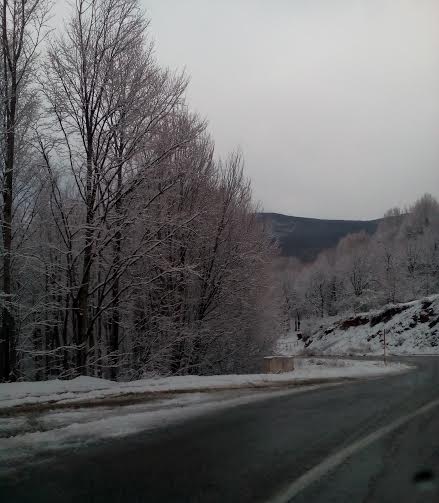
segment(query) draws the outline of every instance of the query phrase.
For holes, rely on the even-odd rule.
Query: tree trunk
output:
[[[0,380],[9,380],[14,378],[15,364],[15,321],[12,309],[12,263],[11,259],[12,245],[12,213],[13,191],[15,136],[16,96],[17,88],[15,75],[12,75],[11,89],[10,90],[11,96],[9,102],[9,110],[7,110],[6,133],[5,137],[6,143],[6,150],[5,169],[3,191],[3,213],[2,217],[3,251],[3,294],[2,325],[0,347]]]
[[[121,146],[119,150],[119,161],[117,177],[117,197],[115,209],[116,211],[116,219],[118,228],[115,237],[114,250],[113,265],[116,276],[113,284],[112,293],[112,314],[111,321],[110,344],[110,352],[113,356],[111,360],[110,374],[111,378],[115,380],[118,374],[118,369],[116,365],[118,361],[117,353],[119,349],[120,313],[120,285],[119,272],[121,264],[122,232],[121,233],[122,211],[122,155],[123,147]]]
[[[93,184],[93,163],[92,154],[93,142],[91,134],[89,132],[88,137],[87,166],[86,197],[85,247],[84,245],[81,281],[76,300],[76,321],[77,367],[77,371],[83,375],[87,375],[86,360],[87,340],[89,336],[89,313],[88,311],[89,291],[93,258],[94,236],[94,210],[95,194]]]

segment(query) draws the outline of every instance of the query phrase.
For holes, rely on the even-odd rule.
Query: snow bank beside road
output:
[[[187,376],[152,378],[126,383],[120,383],[84,376],[68,381],[55,380],[42,382],[27,382],[0,384],[0,410],[18,406],[44,404],[72,404],[76,402],[99,400],[106,398],[115,398],[133,394],[151,394],[206,391],[221,390],[295,384],[299,384],[313,380],[318,380],[370,376],[398,372],[406,370],[407,366],[396,363],[392,363],[385,367],[382,362],[310,359],[296,359],[296,370],[288,373],[276,374],[227,375],[219,376]]]
[[[205,393],[190,393],[171,398],[149,402],[143,404],[113,407],[82,408],[75,410],[53,410],[37,414],[22,415],[8,419],[11,423],[20,420],[19,428],[12,432],[0,419],[0,478],[17,468],[36,459],[43,461],[52,458],[61,450],[85,448],[105,439],[114,439],[142,432],[166,427],[211,412],[218,411],[238,405],[249,404],[267,397],[281,396],[314,388],[314,386],[304,386],[298,388],[259,393],[239,390]]]
[[[122,437],[143,431],[160,428],[210,412],[248,403],[267,398],[278,397],[331,385],[343,378],[359,378],[400,372],[409,369],[407,365],[392,363],[385,367],[382,362],[313,358],[297,358],[295,372],[276,375],[238,375],[202,377],[194,376],[147,379],[130,383],[119,383],[86,377],[82,377],[69,381],[55,381],[35,383],[0,384],[0,410],[9,415],[0,418],[0,476],[12,469],[36,458],[43,460],[55,455],[59,450],[84,447],[103,439]],[[123,406],[111,404],[101,398],[127,396],[132,393],[154,393],[155,400],[148,400],[149,396],[144,397],[145,401],[134,405],[127,401]],[[22,409],[14,409],[13,406],[35,404],[25,414]],[[40,407],[43,403],[54,403],[53,411]],[[64,404],[73,404],[79,407],[74,409],[57,407]],[[283,389],[275,388],[282,384]],[[274,386],[271,390],[265,386]]]

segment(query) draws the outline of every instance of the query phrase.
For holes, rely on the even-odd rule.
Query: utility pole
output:
[[[386,330],[384,327],[383,332],[383,354],[384,364],[387,365],[386,344]]]

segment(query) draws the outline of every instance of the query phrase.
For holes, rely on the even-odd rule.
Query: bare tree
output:
[[[15,331],[13,271],[14,211],[14,203],[16,199],[15,186],[18,136],[22,133],[23,119],[32,107],[31,77],[35,75],[35,62],[38,48],[44,35],[45,21],[49,12],[50,2],[46,0],[3,0],[1,4],[1,28],[2,74],[1,83],[3,126],[2,142],[3,158],[2,181],[2,204],[3,272],[2,322],[0,344],[0,379],[6,380],[14,377],[15,357]]]
[[[148,23],[135,0],[77,0],[74,14],[66,29],[66,33],[53,40],[49,51],[47,69],[46,96],[50,105],[49,111],[56,120],[60,134],[59,146],[67,162],[78,195],[82,202],[78,209],[83,218],[82,223],[69,219],[58,189],[54,192],[63,229],[72,253],[69,259],[69,287],[72,294],[73,344],[77,349],[77,368],[85,372],[87,349],[95,346],[94,326],[103,310],[111,312],[110,353],[117,353],[119,342],[120,308],[120,279],[130,264],[139,259],[140,245],[122,260],[122,245],[124,237],[133,221],[126,210],[136,197],[151,170],[158,169],[163,162],[185,146],[204,129],[204,124],[189,116],[184,110],[183,95],[187,82],[186,77],[161,70],[154,61],[151,44],[147,43],[146,31]],[[175,179],[157,188],[151,203],[177,181]],[[50,173],[54,157],[49,155],[47,144],[41,144]],[[97,280],[92,274],[95,268],[99,271]],[[94,306],[91,310],[90,301],[93,297]],[[72,225],[78,226],[77,231],[72,231]],[[108,260],[112,265],[103,267]],[[109,247],[111,258],[107,256]]]

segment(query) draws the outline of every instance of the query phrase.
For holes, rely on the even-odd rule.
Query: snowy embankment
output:
[[[288,354],[351,355],[383,355],[384,339],[384,332],[386,336],[386,346],[389,354],[398,355],[416,355],[439,354],[439,294],[429,297],[408,303],[389,305],[382,309],[339,319],[321,323],[311,334],[295,333],[279,341],[279,354]]]
[[[385,367],[380,362],[362,361],[348,361],[301,359],[296,362],[296,369],[292,372],[276,374],[225,375],[213,376],[185,376],[152,378],[126,383],[121,383],[90,377],[83,376],[68,381],[56,380],[40,382],[24,382],[0,384],[0,412],[12,407],[28,406],[46,404],[51,406],[62,405],[79,405],[83,402],[87,402],[128,397],[135,395],[145,395],[145,398],[152,398],[156,395],[171,393],[205,392],[234,389],[275,387],[279,386],[307,384],[328,379],[349,378],[356,378],[400,371],[405,367],[395,363]]]
[[[261,374],[255,375],[196,377],[192,376],[149,379],[128,383],[116,383],[99,379],[82,377],[69,381],[55,381],[31,383],[0,384],[0,474],[35,458],[42,460],[53,457],[60,449],[79,448],[103,439],[127,436],[142,431],[159,428],[206,413],[271,397],[306,391],[321,386],[331,386],[347,378],[364,378],[405,371],[411,367],[395,363],[385,366],[380,362],[331,359],[298,358],[294,372],[274,375]],[[143,401],[130,401],[130,397],[144,393]],[[128,397],[124,403],[106,399]]]

